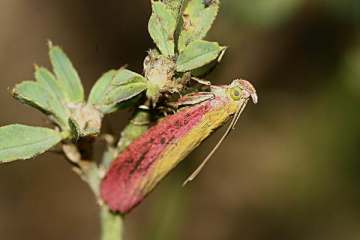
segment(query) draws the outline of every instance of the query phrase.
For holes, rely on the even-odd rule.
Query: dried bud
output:
[[[171,59],[165,56],[161,55],[155,50],[150,50],[149,55],[145,58],[144,63],[144,68],[145,76],[149,81],[152,86],[148,92],[148,96],[155,102],[156,102],[162,92],[165,92],[169,91],[169,86],[173,86],[172,82],[176,67],[175,62]]]
[[[70,106],[70,107],[72,111],[71,118],[77,125],[80,137],[81,136],[96,135],[100,132],[102,117],[102,115],[95,107],[90,104],[82,105],[84,104],[77,104]]]

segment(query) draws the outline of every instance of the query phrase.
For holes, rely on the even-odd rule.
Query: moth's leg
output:
[[[212,82],[202,79],[192,76],[191,77],[191,73],[185,73],[179,80],[178,78],[178,82],[183,85],[186,85],[190,84],[191,86],[191,81],[193,81],[203,86],[210,86]]]
[[[184,73],[179,79],[177,79],[178,82],[185,86],[186,85],[191,81],[191,74],[190,72],[186,72],[188,73]]]
[[[193,80],[199,84],[206,86],[211,86],[211,82],[209,81],[194,77],[191,77],[192,81]]]
[[[215,96],[213,93],[209,92],[198,92],[196,93],[190,93],[183,96],[175,103],[174,103],[176,107],[178,107],[194,105],[201,103],[205,101],[210,100],[215,98]]]
[[[162,114],[162,115],[166,117],[167,116],[171,114],[177,113],[176,112],[177,110],[178,109],[173,107],[175,106],[169,105],[165,106],[161,106],[157,107],[157,109],[156,110]]]
[[[199,78],[193,77],[191,77],[187,85],[186,86],[185,93],[198,92],[210,92],[211,90],[211,84],[210,82]]]

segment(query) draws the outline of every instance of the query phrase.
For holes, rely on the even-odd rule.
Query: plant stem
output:
[[[100,216],[101,224],[101,240],[122,240],[124,239],[123,228],[123,218],[124,217],[119,214],[112,213],[107,206],[101,206],[101,218]]]

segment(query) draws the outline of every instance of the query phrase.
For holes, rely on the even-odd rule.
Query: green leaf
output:
[[[163,0],[163,2],[173,14],[177,19],[180,14],[181,14],[181,10],[183,5],[185,1],[186,0]]]
[[[117,71],[112,70],[106,73],[100,78],[93,88],[90,94],[89,101],[92,104],[104,114],[110,113],[115,111],[119,108],[123,107],[123,105],[120,106],[119,103],[122,103],[134,97],[143,91],[147,88],[147,80],[141,75],[123,68]]]
[[[199,68],[217,59],[220,55],[226,48],[219,46],[219,44],[215,42],[209,42],[201,40],[197,40],[189,45],[179,56],[176,63],[178,72],[184,72]]]
[[[127,84],[130,82],[134,81],[135,78],[135,81],[146,81],[146,79],[141,75],[126,69],[122,68],[123,69],[118,70],[114,76],[113,85],[117,86]]]
[[[80,103],[84,101],[84,92],[82,84],[78,74],[74,67],[69,59],[60,47],[54,46],[50,43],[50,49],[49,53],[51,62],[53,66],[53,69],[58,80],[62,86],[64,90],[65,95],[68,102],[75,103]]]
[[[50,110],[53,114],[55,116],[60,120],[61,125],[64,129],[68,129],[68,124],[67,124],[69,116],[70,116],[70,112],[66,106],[66,102],[63,89],[59,82],[52,73],[43,67],[36,67],[35,74],[35,79],[42,87],[46,89],[48,94],[50,95],[52,100],[49,104],[50,106]]]
[[[138,103],[141,98],[141,95],[138,95],[128,100],[126,100],[122,102],[117,104],[107,105],[101,106],[101,108],[99,110],[104,114],[109,114],[115,112],[119,110],[122,110],[127,109],[134,106]]]
[[[0,163],[4,163],[9,162],[20,159],[28,159],[33,157],[46,151],[61,141],[62,137],[60,133],[56,131],[50,129],[37,127],[33,127],[22,125],[16,125],[11,125],[0,127]]]
[[[110,70],[101,76],[99,80],[96,82],[91,91],[89,97],[89,102],[94,105],[100,105],[104,103],[104,100],[109,90],[113,89],[113,80],[115,75],[117,71],[115,70]]]
[[[39,82],[29,81],[25,81],[15,86],[13,90],[13,96],[20,101],[24,103],[34,107],[48,115],[52,115],[54,118],[53,120],[61,127],[64,129],[67,129],[67,124],[68,114],[66,111],[65,107],[61,104],[57,98],[57,96],[53,94],[53,92]]]
[[[178,48],[180,53],[191,43],[196,40],[200,40],[204,38],[211,27],[218,13],[219,9],[219,0],[214,0],[210,1],[209,5],[206,5],[205,0],[189,0],[189,1],[184,11],[183,16],[183,27],[180,33],[178,44]]]
[[[50,71],[43,67],[37,67],[36,65],[35,72],[35,77],[36,81],[40,83],[42,86],[46,88],[53,93],[53,95],[57,98],[59,102],[65,105],[66,103],[64,92],[64,90],[59,82],[55,77]]]
[[[163,55],[168,56],[173,56],[175,51],[175,43],[174,36],[177,24],[177,20],[175,15],[171,11],[164,3],[155,0],[152,4],[153,13],[152,14],[149,21],[148,28],[150,34],[152,38]]]
[[[146,80],[137,78],[134,78],[133,80],[125,84],[122,84],[116,87],[109,92],[106,98],[106,105],[114,105],[128,100],[136,96],[141,93],[145,90],[147,89],[148,84]]]

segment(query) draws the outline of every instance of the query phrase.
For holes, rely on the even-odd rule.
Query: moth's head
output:
[[[227,93],[231,100],[236,101],[242,101],[251,98],[254,104],[255,102],[255,105],[258,101],[258,97],[256,93],[256,91],[253,85],[249,82],[245,80],[235,79],[229,86],[227,90]]]
[[[222,100],[218,103],[228,105],[234,112],[238,110],[240,106],[246,104],[250,98],[255,104],[258,102],[258,97],[255,89],[251,83],[245,80],[237,79],[232,81],[229,85],[218,86],[212,85],[211,87],[211,91],[217,99]]]

